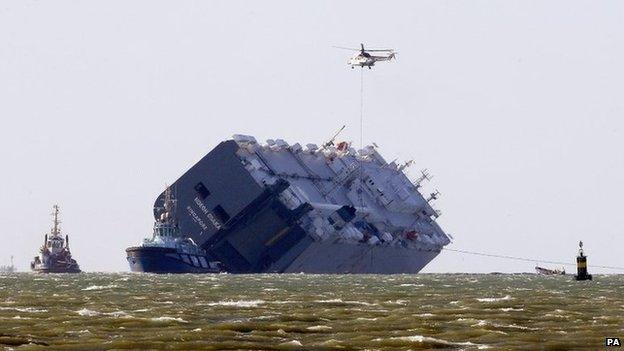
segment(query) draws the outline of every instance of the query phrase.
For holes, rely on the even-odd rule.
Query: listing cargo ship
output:
[[[207,260],[219,262],[224,270],[231,273],[294,272],[317,273],[374,273],[378,274],[417,273],[440,253],[452,239],[435,221],[441,214],[431,204],[440,195],[437,191],[425,197],[422,193],[422,183],[430,178],[425,170],[417,179],[409,179],[405,171],[412,163],[387,162],[379,153],[375,144],[356,150],[347,142],[334,143],[333,139],[322,145],[308,144],[304,148],[298,143],[290,145],[282,139],[269,140],[261,145],[253,136],[235,135],[230,139],[220,143],[172,184],[176,191],[175,215],[179,228],[206,253]],[[154,207],[155,219],[159,219],[170,195],[166,191],[157,197]],[[153,263],[168,259],[165,253],[149,257]],[[142,257],[133,258],[129,250],[129,259],[136,259],[136,270],[143,270]]]
[[[155,209],[156,219],[154,225],[152,237],[143,239],[142,245],[126,248],[127,258],[131,271],[136,272],[163,273],[216,273],[222,271],[219,262],[212,261],[206,254],[191,238],[185,237],[181,234],[176,215],[176,201],[171,189],[167,187],[164,194],[163,206]]]
[[[31,269],[36,272],[45,273],[80,273],[81,271],[77,262],[72,257],[69,247],[69,240],[68,235],[62,236],[60,227],[59,212],[59,205],[53,205],[53,226],[49,235],[45,235],[44,243],[40,249],[39,253],[31,263]]]

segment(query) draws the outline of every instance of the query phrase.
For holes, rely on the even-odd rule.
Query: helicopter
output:
[[[396,58],[396,52],[392,49],[365,49],[363,43],[361,43],[361,49],[333,46],[336,48],[355,51],[359,51],[359,53],[355,54],[352,58],[348,60],[347,64],[353,69],[357,66],[364,68],[365,67],[372,69],[376,62],[383,61],[389,61]],[[370,52],[381,52],[388,53],[385,55],[371,55]]]

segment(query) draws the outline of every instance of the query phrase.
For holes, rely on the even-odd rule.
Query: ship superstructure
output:
[[[31,263],[31,270],[42,273],[77,273],[81,272],[78,264],[72,257],[69,247],[69,240],[68,235],[62,236],[60,227],[59,212],[59,206],[54,204],[52,213],[53,219],[53,226],[49,235],[45,234],[44,243],[40,249],[38,254]]]
[[[144,239],[141,245],[126,249],[127,257],[131,270],[137,272],[166,273],[204,273],[217,272],[221,270],[218,262],[211,261],[204,251],[190,238],[183,236],[179,227],[176,214],[176,200],[170,187],[166,187],[162,206],[156,209],[157,215],[154,225],[152,236]]]
[[[355,151],[348,142],[327,143],[320,147],[310,143],[303,147],[298,143],[291,145],[280,139],[259,143],[251,136],[235,135],[232,140],[223,141],[179,178],[173,185],[177,190],[179,226],[212,257],[222,263],[227,271],[238,273],[271,272],[344,273],[417,273],[451,241],[435,221],[440,214],[430,203],[438,197],[437,192],[425,198],[420,191],[421,183],[427,179],[427,173],[412,182],[403,171],[412,163],[386,162],[373,145]],[[156,199],[155,209],[166,201],[166,192]]]

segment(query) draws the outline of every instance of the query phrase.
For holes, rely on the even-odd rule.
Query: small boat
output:
[[[77,262],[72,257],[69,247],[69,242],[68,235],[62,236],[59,224],[59,205],[53,205],[53,226],[49,235],[45,235],[44,243],[40,249],[38,254],[31,263],[31,269],[36,272],[43,273],[80,273],[81,271]]]
[[[566,273],[564,268],[561,269],[563,270],[553,269],[549,269],[537,266],[535,268],[536,273],[540,275],[565,275]]]

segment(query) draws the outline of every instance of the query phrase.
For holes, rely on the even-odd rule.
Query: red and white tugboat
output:
[[[52,214],[54,219],[50,235],[46,234],[43,245],[40,249],[39,255],[34,257],[34,259],[31,263],[31,269],[36,272],[45,273],[81,273],[78,263],[72,257],[69,248],[69,243],[68,236],[63,237],[59,226],[60,222],[58,218],[59,212],[59,206],[54,204]]]

